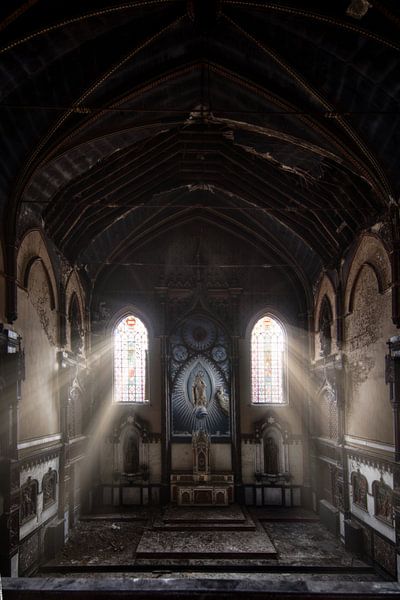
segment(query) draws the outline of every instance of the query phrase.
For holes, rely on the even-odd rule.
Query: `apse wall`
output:
[[[157,502],[159,498],[168,500],[171,492],[170,479],[175,473],[178,478],[193,471],[193,450],[191,437],[185,431],[191,397],[191,357],[197,356],[207,379],[206,390],[214,390],[208,400],[215,426],[211,431],[210,465],[212,471],[228,477],[233,474],[237,484],[236,499],[251,504],[300,504],[308,492],[304,493],[307,447],[304,417],[307,385],[304,371],[308,353],[307,320],[305,316],[305,294],[294,272],[262,268],[268,258],[249,244],[209,223],[189,223],[184,227],[176,228],[124,257],[124,266],[111,265],[102,269],[96,281],[91,308],[93,367],[99,375],[94,383],[94,401],[98,423],[107,422],[99,436],[98,453],[100,457],[97,502],[120,503]],[[256,319],[268,314],[280,320],[287,335],[289,386],[282,405],[253,404],[250,391],[250,334]],[[120,319],[130,314],[142,320],[149,332],[149,402],[129,404],[113,402],[112,386],[113,376],[113,329]],[[137,450],[145,462],[147,481],[143,480],[140,470],[129,478],[122,471],[119,457],[128,420],[139,440]],[[277,472],[269,475],[265,471],[264,447],[268,438],[275,441],[279,456]],[[223,388],[231,430],[225,435],[223,412],[214,396],[218,388]],[[180,371],[184,386],[189,383],[185,401],[180,395],[174,373]],[[182,408],[183,414],[175,413],[174,394],[177,389],[176,401]],[[123,488],[129,485],[139,489],[130,496]],[[203,330],[201,341],[193,339],[194,331]],[[218,379],[223,367],[229,374],[228,379]],[[175,417],[180,424],[175,428]]]

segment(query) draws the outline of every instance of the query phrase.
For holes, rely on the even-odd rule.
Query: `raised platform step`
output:
[[[98,511],[88,514],[80,515],[80,521],[145,521],[151,518],[155,511],[146,507],[140,507],[130,508],[126,510],[118,510],[116,511],[114,506],[114,510],[106,510]]]
[[[146,536],[142,538],[136,550],[136,559],[160,559],[175,558],[180,559],[197,558],[208,559],[212,557],[216,559],[237,559],[247,558],[258,559],[277,558],[277,552],[268,535],[262,531],[252,531],[243,536],[243,532],[237,531],[195,531],[162,531],[152,530]]]
[[[4,597],[8,599],[50,600],[67,597],[104,599],[133,597],[138,599],[175,598],[182,600],[192,600],[197,597],[201,600],[227,600],[233,598],[248,600],[267,598],[278,598],[282,600],[302,597],[306,599],[315,598],[330,600],[341,600],[345,598],[400,598],[400,584],[396,582],[352,581],[346,582],[318,581],[299,578],[287,581],[279,579],[244,580],[242,581],[217,578],[209,579],[179,579],[155,578],[147,579],[127,577],[107,578],[95,582],[90,578],[6,578],[2,580]]]
[[[260,521],[291,522],[319,522],[320,520],[318,515],[312,511],[301,508],[297,508],[267,507],[251,507],[249,510],[252,516]]]
[[[193,507],[186,507],[170,505],[164,509],[161,515],[154,520],[153,525],[154,529],[159,529],[173,531],[182,531],[186,530],[199,531],[256,531],[256,525],[247,510],[237,505],[233,505],[224,507],[209,507],[205,508]]]
[[[142,560],[134,564],[98,565],[66,565],[48,564],[41,567],[40,573],[50,576],[60,576],[74,573],[106,575],[112,573],[124,575],[130,573],[136,577],[140,576],[147,577],[152,575],[169,574],[179,577],[191,577],[195,575],[202,577],[211,576],[215,577],[220,573],[228,576],[258,574],[267,577],[274,575],[280,576],[285,575],[310,575],[314,578],[346,578],[363,577],[368,576],[368,580],[382,581],[382,577],[370,566],[339,567],[321,566],[316,565],[310,566],[297,566],[285,565],[264,561],[247,561],[241,564],[218,561],[209,566],[202,561],[196,564],[196,560],[190,560],[187,565],[177,561],[165,563],[154,561],[150,564],[144,564]]]

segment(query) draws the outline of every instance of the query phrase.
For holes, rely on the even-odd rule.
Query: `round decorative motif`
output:
[[[132,328],[135,327],[136,323],[136,321],[135,317],[131,316],[130,316],[126,318],[126,324],[127,326]]]
[[[181,345],[178,345],[173,348],[173,356],[176,361],[181,362],[185,361],[186,360],[188,356],[188,352],[185,346]]]
[[[217,362],[221,362],[225,360],[226,360],[227,356],[226,349],[222,346],[215,346],[212,350],[212,358]]]
[[[193,317],[184,324],[182,332],[185,343],[193,349],[200,351],[211,348],[215,342],[217,332],[213,323],[205,318],[199,317]]]

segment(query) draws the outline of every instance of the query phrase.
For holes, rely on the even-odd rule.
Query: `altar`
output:
[[[210,435],[205,431],[200,429],[192,433],[192,442],[193,472],[178,472],[172,473],[170,477],[171,487],[171,501],[181,505],[205,506],[216,505],[228,505],[234,501],[234,478],[233,473],[221,472],[211,472],[210,463]]]
[[[227,505],[234,502],[234,476],[230,473],[216,473],[209,476],[207,482],[195,481],[192,474],[188,473],[173,473],[170,478],[171,482],[171,501],[175,502],[179,505],[185,505],[198,506]]]

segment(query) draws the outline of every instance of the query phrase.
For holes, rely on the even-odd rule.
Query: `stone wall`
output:
[[[353,436],[385,443],[393,443],[392,411],[384,376],[384,358],[387,351],[387,341],[390,336],[395,334],[396,330],[391,320],[390,265],[388,255],[380,242],[374,236],[364,236],[353,259],[346,285],[345,302],[346,313],[344,320],[345,343],[344,348],[348,362],[348,376],[346,412],[346,434]]]
[[[58,329],[58,313],[57,288],[51,262],[43,238],[39,232],[33,231],[25,236],[21,244],[18,255],[18,318],[13,327],[22,338],[25,355],[25,379],[22,384],[19,412],[19,439],[24,440],[53,434],[60,431],[57,371]]]

